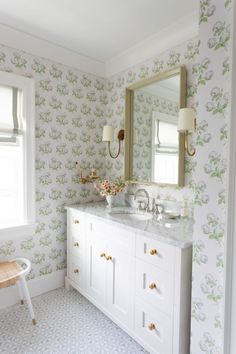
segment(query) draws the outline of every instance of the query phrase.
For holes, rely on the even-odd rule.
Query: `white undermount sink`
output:
[[[146,213],[144,214],[136,212],[117,211],[116,211],[112,211],[108,214],[114,218],[125,220],[136,221],[146,221],[152,219],[152,214],[148,214]]]

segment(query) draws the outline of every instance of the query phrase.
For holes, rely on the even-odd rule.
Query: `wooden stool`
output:
[[[36,322],[32,305],[31,300],[26,281],[25,276],[29,273],[31,268],[31,264],[29,260],[23,258],[19,258],[11,261],[0,262],[0,288],[4,288],[15,284],[17,285],[20,297],[20,303],[23,304],[25,299],[27,303],[31,317],[33,326]],[[26,265],[25,269],[21,267],[19,263],[22,263]]]

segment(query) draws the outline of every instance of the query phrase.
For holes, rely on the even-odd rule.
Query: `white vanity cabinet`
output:
[[[130,233],[125,230],[122,231],[111,226],[102,221],[89,218],[87,225],[87,275],[86,280],[87,288],[87,292],[92,299],[100,306],[105,306],[109,313],[128,327],[132,327],[134,304],[134,286],[135,282],[134,275],[134,248],[135,234]]]
[[[183,248],[171,245],[145,236],[142,231],[137,231],[133,228],[126,228],[115,222],[107,221],[84,212],[68,207],[67,214],[67,228],[68,264],[66,282],[67,289],[71,286],[75,288],[108,316],[151,353],[162,354],[189,354],[190,330],[191,269],[191,246]]]

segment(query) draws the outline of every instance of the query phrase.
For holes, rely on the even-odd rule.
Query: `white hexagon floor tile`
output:
[[[101,312],[75,290],[67,291],[63,288],[33,298],[32,301],[36,315],[37,325],[32,327],[26,305],[15,305],[0,311],[0,354],[6,354],[94,354],[142,354],[147,353],[145,350]]]

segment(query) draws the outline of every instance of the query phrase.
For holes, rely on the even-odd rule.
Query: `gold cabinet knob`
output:
[[[74,219],[73,223],[76,224],[80,224],[80,221],[78,219]]]
[[[79,247],[79,242],[74,242],[74,247]]]
[[[156,249],[152,249],[151,251],[150,249],[150,255],[157,255],[157,253],[158,253]]]
[[[156,327],[154,323],[150,323],[148,326],[148,328],[151,332],[152,331],[156,329]]]
[[[105,253],[101,253],[100,256],[101,258],[105,257],[106,259],[106,254]]]
[[[157,288],[156,284],[155,283],[151,283],[149,286],[150,289],[152,290]]]
[[[111,260],[112,262],[112,256],[106,256],[106,259],[107,261]]]
[[[77,274],[79,273],[79,269],[77,268],[78,269],[74,269],[74,273]]]

